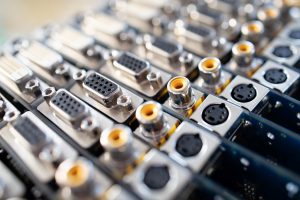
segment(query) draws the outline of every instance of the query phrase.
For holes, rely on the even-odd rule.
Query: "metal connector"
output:
[[[58,76],[65,75],[68,73],[68,68],[62,68],[67,66],[63,66],[63,60],[62,56],[36,41],[27,41],[27,45],[26,46],[22,46],[20,45],[25,43],[21,40],[14,42],[14,45],[17,45],[19,49],[17,49],[17,57],[21,59],[25,63],[30,63],[29,65],[34,64],[32,65],[36,65],[42,69]],[[21,43],[22,44],[17,44],[17,43]]]
[[[217,10],[209,7],[205,5],[198,6],[194,4],[189,4],[186,9],[191,20],[196,22],[217,28],[221,25],[222,22],[228,20],[227,18],[226,20],[226,16],[224,13]]]
[[[50,98],[49,103],[50,108],[54,111],[57,116],[67,123],[72,125],[77,128],[79,128],[83,120],[89,116],[89,113],[87,107],[77,98],[67,91],[63,89],[60,89]]]
[[[146,80],[147,73],[148,75],[150,71],[150,64],[146,61],[145,61],[130,53],[125,52],[118,56],[117,59],[113,60],[113,66],[120,71],[125,75],[134,80],[138,82],[142,82],[142,81]]]
[[[48,32],[44,36],[46,40],[47,45],[54,49],[63,55],[67,59],[72,61],[78,66],[82,68],[98,68],[102,65],[104,50],[101,46],[95,44],[93,38],[87,36],[75,29],[70,26],[66,26],[56,27],[54,26],[47,29]]]
[[[169,128],[169,126],[164,117],[164,113],[163,113],[161,105],[153,101],[149,101],[139,106],[136,111],[136,117],[140,124],[141,130],[141,132],[145,137],[150,139],[157,143],[164,137],[166,136]]]
[[[85,104],[80,100],[64,89],[60,89],[54,94],[50,92],[48,96],[52,95],[48,101],[48,103],[50,107],[54,112],[57,117],[58,117],[66,123],[70,125],[75,129],[79,129],[84,132],[88,133],[91,137],[93,137],[97,136],[100,132],[101,131],[98,125],[95,120],[94,120],[90,114],[89,110]],[[48,99],[47,98],[47,90],[44,95],[44,98]]]
[[[299,57],[300,47],[295,42],[284,39],[283,39],[279,37],[278,38],[274,38],[263,51],[263,55],[270,59],[275,61],[279,63],[286,64],[290,66],[295,66],[295,64],[299,61]]]
[[[189,17],[192,23],[203,24],[207,25],[216,29],[219,35],[225,36],[224,37],[229,40],[233,40],[236,39],[240,31],[240,25],[237,19],[233,18],[231,18],[232,16],[213,8],[208,5],[202,4],[199,5],[195,4],[189,4],[186,9]]]
[[[200,77],[202,77],[203,81],[204,84],[209,85],[213,85],[217,84],[220,80],[221,76],[221,63],[219,59],[214,57],[208,57],[201,60],[198,66],[199,67]]]
[[[46,183],[52,180],[56,169],[57,165],[67,158],[73,158],[77,156],[77,152],[55,132],[39,118],[31,112],[27,111],[21,115],[13,114],[15,115],[10,114],[10,118],[7,125],[0,130],[0,137],[6,142],[10,149],[14,154],[29,169],[39,181]]]
[[[281,30],[278,36],[280,38],[282,38],[292,42],[295,45],[300,46],[300,25],[297,20],[294,22],[292,22],[286,25],[284,29]]]
[[[253,60],[255,49],[254,45],[250,42],[246,41],[242,41],[242,42],[237,43],[232,47],[233,58],[237,66],[243,68],[245,67],[249,67]]]
[[[146,162],[141,163],[133,172],[125,176],[124,179],[126,183],[130,184],[131,188],[139,195],[142,195],[144,199],[160,200],[161,199],[168,200],[175,199],[181,190],[187,185],[191,178],[191,174],[189,171],[170,159],[163,153],[154,149],[152,149],[145,155],[144,159]]]
[[[3,121],[9,122],[17,117],[20,113],[14,105],[9,101],[0,93],[0,122]]]
[[[112,128],[106,129],[102,132],[100,139],[100,142],[106,151],[106,153],[104,156],[105,161],[111,166],[124,172],[129,165],[133,163],[133,162],[136,158],[136,155],[134,151],[133,142],[133,134],[130,128],[126,126],[119,124],[121,125],[114,125]]]
[[[75,159],[68,159],[61,163],[58,168],[55,174],[55,180],[62,188],[66,188],[70,190],[70,192],[66,194],[63,193],[64,197],[68,199],[96,199],[100,198],[102,192],[102,188],[99,182],[97,182],[96,174],[96,170],[91,162],[86,159],[82,157]]]
[[[119,123],[123,123],[127,120],[134,114],[135,110],[143,101],[143,99],[137,95],[129,91],[110,79],[105,76],[94,71],[90,71],[86,72],[85,70],[79,70],[74,73],[73,77],[77,82],[70,90],[70,92],[82,99],[84,101],[96,108],[96,109],[112,118]]]
[[[56,145],[50,137],[41,128],[36,125],[34,121],[30,118],[30,115],[26,116],[22,116],[16,119],[12,124],[12,129],[10,130],[14,135],[18,143],[20,143],[23,147],[31,152],[36,156],[43,161],[51,163],[58,161],[61,157],[61,151],[60,147]]]
[[[82,84],[83,87],[90,97],[94,98],[102,104],[107,107],[112,107],[117,105],[118,103],[118,97],[122,95],[122,91],[120,87],[115,83],[107,78],[95,72],[90,72],[92,73],[88,74]]]
[[[169,97],[170,103],[170,104],[174,109],[178,109],[187,110],[191,108],[194,104],[196,100],[194,96],[192,88],[189,80],[186,78],[182,76],[178,76],[176,77],[175,77],[169,81],[167,87],[170,98]]]
[[[250,76],[261,66],[263,62],[262,59],[256,58],[255,55],[255,48],[253,44],[251,42],[247,41],[241,41],[237,43],[232,47],[232,53],[233,55],[232,62],[226,66],[237,74],[246,76]]]
[[[282,65],[272,61],[267,61],[260,69],[253,74],[252,79],[256,80],[260,83],[270,88],[275,89],[283,93],[288,93],[288,91],[290,91],[293,86],[297,85],[300,75],[295,71]]]
[[[132,26],[143,31],[144,32],[150,32],[160,34],[162,33],[166,22],[165,18],[160,9],[146,6],[144,5],[133,2],[131,2],[117,1],[115,7],[116,12],[119,17],[120,18],[125,20]]]
[[[113,122],[102,114],[101,112],[95,110],[81,100],[76,97],[65,89],[60,89],[56,92],[54,88],[48,88],[43,91],[43,96],[45,100],[38,106],[38,110],[68,135],[81,146],[84,148],[88,148],[92,146],[96,141],[102,131],[106,128],[112,126]],[[83,91],[82,95],[86,95]],[[74,84],[79,87],[79,84]],[[88,97],[86,98],[93,99]]]
[[[262,43],[267,41],[264,40],[264,35],[265,31],[264,24],[260,21],[250,21],[248,22],[243,24],[241,28],[242,37],[243,39],[252,43],[256,46],[261,46],[266,45]]]
[[[12,46],[15,54],[18,59],[40,77],[47,82],[58,87],[64,86],[68,81],[70,77],[70,72],[73,70],[74,66],[64,60],[62,56],[53,50],[52,50],[41,43],[33,40],[29,40],[20,38],[12,42]]]
[[[100,73],[105,75],[114,80],[120,82],[137,91],[149,97],[154,97],[158,96],[171,76],[171,75],[163,71],[158,69],[150,64],[146,59],[142,59],[134,54],[127,52],[122,52],[112,51],[108,59],[107,65],[100,68]]]
[[[238,9],[242,6],[242,2],[241,1],[231,0],[210,0],[208,4],[208,6],[219,11],[220,12],[228,14],[226,15],[234,16],[238,16]]]
[[[176,38],[178,42],[182,44],[185,48],[199,55],[205,56],[212,55],[217,57],[221,57],[225,55],[228,51],[231,45],[225,38],[218,37],[216,32],[213,28],[203,25],[186,24],[181,20],[177,20],[173,31]]]
[[[145,35],[144,38],[144,44],[147,51],[152,53],[153,55],[154,56],[159,58],[160,59],[164,60],[164,62],[168,63],[171,65],[178,61],[179,57],[183,50],[182,46],[167,40],[165,38],[159,37],[152,38],[150,35]]]
[[[159,9],[165,14],[169,16],[173,16],[177,14],[178,14],[179,9],[180,5],[178,1],[166,0],[156,0],[152,1],[144,0],[128,0],[131,2],[137,3],[145,6],[154,8]]]
[[[192,119],[202,126],[208,129],[208,130],[212,130],[216,132],[222,136],[222,137],[226,136],[226,135],[230,129],[232,127],[237,123],[239,123],[240,117],[243,112],[241,108],[230,103],[225,100],[209,94],[192,115],[191,118]]]
[[[229,82],[231,78],[231,74],[221,69],[221,63],[219,59],[215,57],[207,57],[203,59],[202,59],[198,65],[199,72],[200,76],[199,77],[195,82],[203,91],[214,94],[220,93],[220,92],[225,85]]]
[[[264,25],[267,31],[266,34],[271,37],[272,36],[274,36],[281,27],[282,26],[281,21],[281,13],[279,8],[274,5],[265,5],[258,10],[257,14],[257,18],[264,23]]]
[[[94,13],[87,13],[83,15],[80,24],[82,30],[87,34],[93,37],[98,41],[111,47],[124,50],[128,49],[133,43],[136,35],[135,31],[131,28],[124,22],[114,17],[107,14],[92,12]],[[103,24],[109,24],[109,26],[103,26]]]
[[[19,90],[23,92],[28,91],[25,87],[26,84],[31,81],[34,81],[35,78],[31,70],[26,67],[15,58],[12,56],[8,54],[3,54],[5,55],[0,56],[0,74],[3,78],[8,80],[8,81],[16,86]]]
[[[219,95],[223,97],[226,99],[226,100],[246,109],[253,112],[260,111],[261,108],[267,103],[268,97],[269,89],[253,81],[248,79],[241,76],[236,76],[228,85],[224,91]]]
[[[220,140],[215,136],[208,131],[195,126],[187,122],[182,122],[177,128],[173,135],[169,139],[161,148],[160,150],[168,153],[169,156],[180,163],[182,162],[186,163],[191,167],[193,171],[198,172],[202,169],[214,153],[220,144]]]
[[[184,50],[181,44],[180,44],[175,41],[170,40],[163,37],[158,37],[146,34],[141,37],[137,39],[139,46],[133,51],[140,56],[146,59],[150,62],[156,66],[169,72],[177,75],[188,76],[196,67],[196,63],[198,60],[198,58],[192,54]]]

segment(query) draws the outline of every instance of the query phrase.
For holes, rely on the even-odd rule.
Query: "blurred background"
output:
[[[106,0],[0,0],[0,46],[7,39],[17,36],[27,35],[37,28],[50,22],[62,22],[68,19],[77,12],[85,10],[91,8],[95,8],[101,5]]]

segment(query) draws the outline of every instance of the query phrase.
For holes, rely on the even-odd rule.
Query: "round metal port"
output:
[[[102,133],[100,138],[100,142],[106,150],[110,151],[109,150],[121,148],[129,144],[130,143],[131,145],[131,138],[132,140],[131,133],[132,135],[131,129],[126,126],[122,125],[116,125],[111,128],[105,129]]]
[[[236,44],[235,48],[239,55],[240,54],[246,54],[250,53],[254,51],[254,45],[253,47],[252,43],[245,41],[243,42],[239,42],[241,43]]]
[[[262,24],[256,22],[252,22],[252,23],[247,24],[247,30],[252,33],[257,33],[262,32],[263,26]]]
[[[188,79],[184,77],[176,77],[174,78],[170,81],[168,85],[168,89],[173,92],[180,92],[185,90],[188,86],[190,84]]]
[[[204,70],[206,72],[210,72],[218,70],[221,68],[221,64],[219,59],[217,58],[212,57],[208,57],[206,58],[205,58],[201,61],[199,65],[200,69],[200,70]]]
[[[287,80],[287,76],[283,70],[283,69],[282,69],[273,68],[269,69],[265,72],[264,77],[265,80],[273,84],[279,84],[283,83]]]
[[[152,166],[147,169],[143,180],[146,186],[154,190],[161,189],[166,186],[170,179],[169,169],[168,166],[164,165],[162,166]]]
[[[151,121],[155,120],[158,116],[161,108],[160,107],[159,108],[157,103],[147,102],[139,107],[139,109],[137,109],[137,117],[139,121]]]
[[[191,134],[193,133],[186,133],[184,134],[178,138],[175,149],[181,156],[186,157],[191,157],[197,155],[200,151],[202,147],[203,144],[199,134],[197,133]]]
[[[293,56],[293,52],[289,46],[285,46],[281,45],[283,46],[276,46],[273,51],[272,53],[274,53],[272,54],[278,57],[284,58],[288,58],[292,56]]]
[[[252,101],[256,96],[257,93],[256,90],[252,84],[240,84],[233,88],[231,94],[233,98],[234,99],[239,102],[243,102],[243,103]]]
[[[222,104],[212,104],[206,107],[203,112],[202,115],[203,120],[207,123],[211,125],[218,125],[223,123],[228,119],[229,113],[229,112],[224,103],[220,103]]]
[[[295,39],[300,39],[300,28],[298,29],[294,29],[290,31],[289,36],[290,38]]]
[[[67,170],[67,175],[66,173],[67,180],[66,180],[68,185],[72,187],[77,187],[82,185],[87,182],[89,171],[88,173],[88,169],[85,166],[80,163],[75,163],[74,165],[69,168],[69,170]]]

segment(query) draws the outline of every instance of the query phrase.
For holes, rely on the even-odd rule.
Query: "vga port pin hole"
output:
[[[84,112],[85,108],[81,103],[72,98],[67,94],[65,92],[61,92],[57,94],[52,101],[52,103],[68,114],[73,117],[76,117],[77,114],[80,113]]]
[[[111,94],[113,92],[118,88],[118,86],[107,80],[102,77],[101,77],[96,74],[94,74],[90,76],[84,81],[84,84],[95,90],[105,96],[107,96]]]

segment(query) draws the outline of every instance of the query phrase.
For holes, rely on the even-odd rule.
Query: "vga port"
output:
[[[131,78],[137,81],[138,82],[140,82],[146,79],[147,74],[148,74],[150,69],[150,65],[148,62],[141,59],[130,53],[124,52],[126,53],[122,53],[117,59],[113,61],[113,66],[123,72]]]
[[[179,46],[173,43],[162,38],[155,38],[151,45],[153,47],[148,49],[156,53],[166,57],[170,57],[174,55],[179,53],[180,51]]]
[[[13,82],[20,90],[24,90],[26,83],[30,80],[34,79],[34,75],[32,71],[26,67],[16,59],[16,58],[9,54],[5,54],[1,56],[0,57],[0,75],[3,76]]]
[[[82,120],[88,116],[88,110],[87,108],[80,100],[64,89],[61,89],[57,91],[57,93],[50,99],[49,104],[50,106],[58,117],[59,117],[67,123],[71,124],[76,126],[77,124],[79,126]]]
[[[195,26],[190,24],[189,23],[186,27],[187,32],[190,34],[195,35],[195,37],[200,38],[198,37],[203,38],[208,37],[211,33],[210,29],[204,26]]]
[[[83,86],[87,92],[89,96],[95,99],[107,107],[112,107],[110,106],[116,105],[117,97],[121,95],[121,91],[120,87],[109,79],[95,72],[92,72],[87,76],[83,82]]]
[[[32,152],[36,154],[40,153],[44,147],[50,143],[51,141],[47,136],[32,120],[27,117],[20,117],[12,124],[14,132],[16,132],[15,137],[16,135],[17,140],[23,144],[25,148],[29,149]]]

